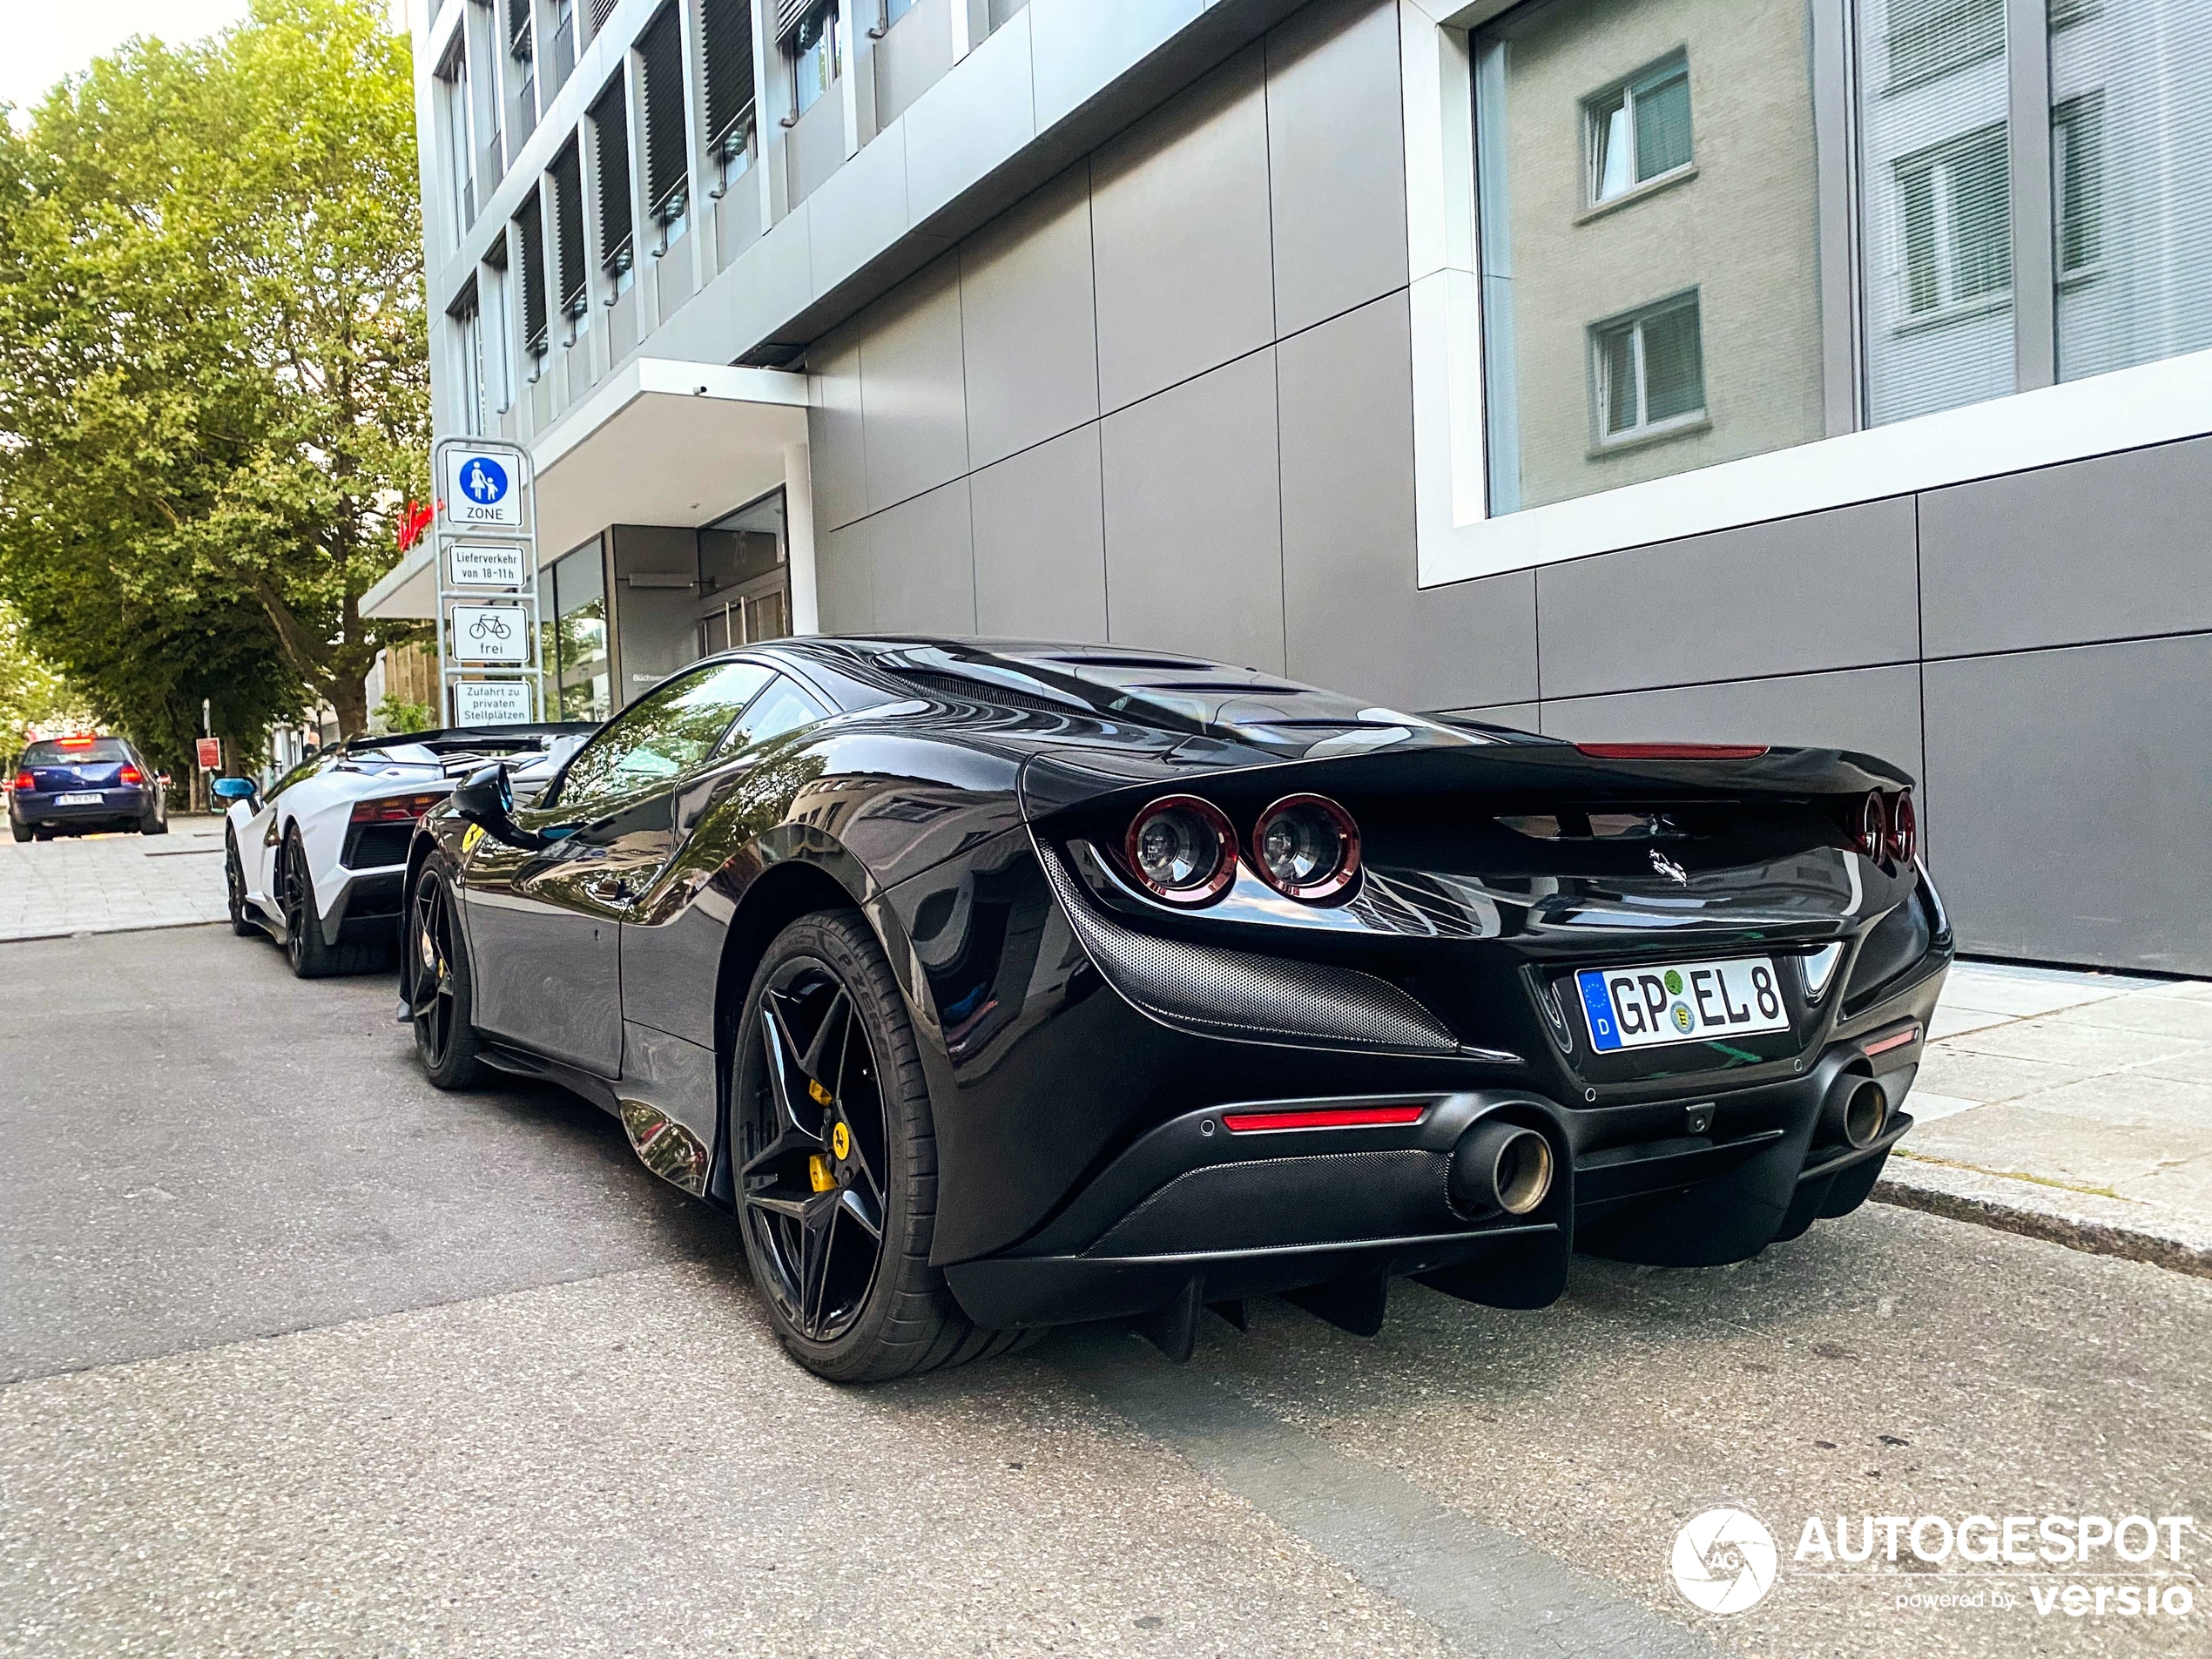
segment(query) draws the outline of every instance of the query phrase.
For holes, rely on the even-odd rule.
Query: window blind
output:
[[[631,166],[626,93],[624,80],[617,75],[588,110],[597,140],[596,179],[601,259],[607,269],[618,271],[626,267],[631,258],[632,225]]]
[[[643,74],[644,121],[648,207],[656,217],[668,218],[682,209],[681,195],[688,173],[683,93],[683,67],[678,20],[674,5],[664,8],[637,41]]]

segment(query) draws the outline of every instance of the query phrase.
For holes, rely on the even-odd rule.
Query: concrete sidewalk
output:
[[[0,837],[0,941],[195,924],[224,920],[227,914],[223,868],[223,819],[219,817],[172,817],[167,836],[143,837],[134,833],[102,834],[19,845]]]
[[[2212,1278],[2212,984],[1965,961],[1954,968],[1932,1028],[1932,1042],[1906,1106],[1919,1123],[1890,1162],[1877,1197]]]

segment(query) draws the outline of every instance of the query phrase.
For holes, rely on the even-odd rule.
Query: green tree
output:
[[[0,120],[0,596],[14,600],[38,651],[149,748],[173,756],[197,730],[201,698],[217,705],[217,730],[249,753],[266,725],[327,700],[348,733],[368,725],[363,681],[380,648],[417,636],[421,624],[375,623],[360,615],[360,597],[395,558],[393,519],[403,497],[426,494],[428,395],[409,51],[375,0],[256,0],[246,23],[182,49],[139,39],[55,90],[19,138]]]
[[[21,617],[0,602],[0,757],[15,752],[28,726],[64,724],[85,725],[94,718],[82,698],[74,694],[64,680],[29,646]]]

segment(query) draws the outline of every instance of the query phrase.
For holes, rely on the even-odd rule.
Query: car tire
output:
[[[233,833],[226,831],[225,868],[228,918],[234,935],[241,937],[252,936],[262,931],[252,918],[246,897],[242,866]]]
[[[410,1013],[417,1050],[430,1083],[442,1090],[470,1088],[479,1078],[479,1040],[473,1026],[473,975],[459,914],[457,898],[443,864],[434,857],[423,866],[410,890],[402,946],[401,988]]]
[[[30,826],[11,819],[9,823],[13,840],[18,844],[27,843],[32,840],[34,833]]]
[[[139,833],[145,836],[165,835],[169,832],[165,805],[157,799],[157,804],[135,822]]]
[[[32,833],[35,840],[41,842],[46,842],[53,840],[56,833],[51,826],[41,826],[34,828]]]
[[[934,1127],[918,1045],[889,961],[859,913],[821,912],[792,921],[771,944],[745,994],[727,1103],[732,1179],[748,1264],[782,1345],[801,1366],[833,1382],[880,1381],[1008,1352],[1032,1333],[978,1327],[964,1315],[930,1257],[937,1203]]]
[[[384,965],[385,953],[375,946],[355,943],[327,944],[322,934],[320,911],[299,830],[295,825],[288,833],[283,846],[277,883],[287,935],[286,948],[291,968],[296,978],[309,979],[362,972]]]

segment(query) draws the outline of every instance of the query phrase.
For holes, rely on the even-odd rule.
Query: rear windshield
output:
[[[20,763],[24,767],[123,763],[131,759],[125,745],[119,739],[108,738],[85,740],[37,741],[25,747]]]

